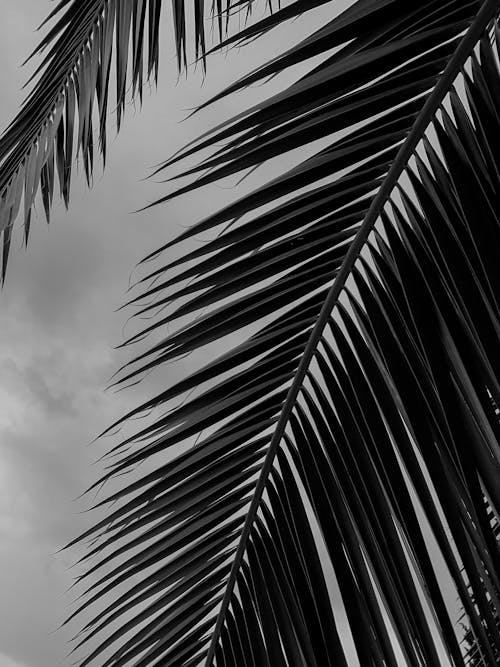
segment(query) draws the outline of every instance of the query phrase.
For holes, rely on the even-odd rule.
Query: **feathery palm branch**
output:
[[[182,233],[177,242],[207,230],[224,229],[213,241],[148,273],[141,298],[155,299],[139,313],[169,305],[171,312],[129,340],[129,344],[179,318],[209,309],[122,368],[122,384],[172,359],[259,322],[261,328],[243,342],[124,417],[161,407],[199,386],[205,389],[116,446],[107,472],[95,487],[149,459],[157,465],[98,504],[120,503],[99,524],[78,539],[99,538],[86,555],[99,558],[80,580],[92,582],[75,616],[116,590],[120,596],[88,622],[74,650],[94,644],[81,665],[270,665],[350,665],[342,620],[346,619],[360,665],[433,666],[465,664],[437,562],[454,586],[487,665],[496,665],[500,654],[500,555],[487,507],[497,518],[500,510],[500,428],[494,406],[500,402],[500,216],[500,92],[498,0],[425,0],[419,4],[390,0],[358,0],[346,11],[328,23],[302,43],[225,90],[226,95],[322,53],[324,61],[283,92],[212,131],[162,167],[223,141],[225,145],[188,174],[206,170],[196,181],[159,200],[164,201],[312,141],[333,136],[331,144],[295,168]],[[284,20],[325,2],[298,0],[225,42],[244,45]],[[165,462],[166,451],[202,431],[209,431],[195,446]],[[173,242],[146,259],[160,261]]]
[[[48,222],[57,177],[61,196],[68,207],[73,163],[76,152],[80,157],[89,184],[93,169],[96,137],[99,151],[105,162],[107,141],[106,124],[110,82],[115,78],[117,128],[119,132],[127,97],[141,99],[144,81],[158,80],[160,24],[162,0],[61,0],[42,25],[55,21],[28,60],[47,51],[30,80],[39,77],[18,114],[0,138],[0,237],[2,241],[1,274],[4,281],[13,225],[22,207],[26,243],[29,236],[32,208],[39,190]],[[188,25],[192,23],[196,58],[205,59],[205,0],[194,0],[192,18],[184,0],[172,2],[176,52],[180,68],[187,64]],[[224,15],[229,16],[233,1],[211,3],[222,36],[225,24]],[[97,138],[93,130],[93,111],[96,101],[98,106]],[[246,6],[246,0],[235,4]],[[113,59],[116,68],[112,74]]]

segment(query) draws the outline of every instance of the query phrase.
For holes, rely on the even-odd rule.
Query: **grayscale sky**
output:
[[[284,86],[300,73],[296,69],[264,87],[259,86],[232,97],[183,122],[186,112],[238,77],[302,38],[307,30],[320,25],[330,11],[328,7],[283,27],[250,47],[211,59],[205,81],[199,71],[178,80],[168,10],[164,15],[159,91],[146,92],[143,109],[129,104],[123,129],[117,138],[113,115],[109,122],[109,155],[106,170],[97,167],[92,191],[85,187],[82,174],[75,175],[69,214],[57,204],[49,227],[40,208],[35,214],[28,250],[23,249],[19,226],[13,242],[6,286],[0,295],[0,667],[59,667],[72,663],[67,658],[69,631],[54,631],[71,609],[71,594],[64,593],[77,571],[67,569],[84,551],[73,550],[53,554],[98,518],[86,512],[90,500],[73,500],[100,475],[100,464],[92,463],[117,441],[109,438],[87,446],[94,437],[117,418],[207,359],[205,350],[159,370],[143,384],[121,393],[103,392],[111,375],[130,357],[131,351],[112,350],[135,326],[125,321],[131,311],[114,311],[122,304],[137,261],[191,224],[272,175],[290,167],[293,156],[286,155],[265,166],[234,189],[238,177],[139,214],[130,213],[168,192],[172,185],[142,180],[154,165],[215,124]],[[40,38],[34,30],[54,5],[46,0],[0,0],[0,130],[6,126],[24,97],[20,90],[33,66],[18,67]],[[447,586],[448,602],[453,606],[456,594]],[[310,146],[299,155],[303,158],[314,149]],[[351,2],[336,2],[339,11]]]
[[[297,21],[250,48],[213,59],[205,82],[199,72],[178,81],[167,10],[164,22],[159,91],[146,94],[143,109],[129,106],[123,131],[115,139],[114,118],[110,119],[109,159],[105,173],[98,167],[92,192],[84,187],[82,174],[75,178],[69,214],[58,204],[48,227],[40,208],[35,215],[28,251],[22,247],[20,228],[14,238],[6,286],[0,296],[0,667],[55,667],[66,664],[68,632],[54,631],[70,610],[71,595],[64,594],[76,571],[67,571],[79,554],[75,550],[52,555],[96,518],[84,512],[89,502],[72,500],[96,479],[101,469],[91,463],[113,443],[109,440],[86,446],[95,435],[150,394],[151,388],[163,386],[202,361],[203,352],[164,369],[143,385],[118,394],[102,391],[111,375],[131,354],[112,350],[122,339],[127,312],[113,312],[123,301],[133,267],[140,258],[236,195],[230,188],[237,179],[139,214],[130,213],[168,191],[169,185],[140,181],[150,172],[150,168],[215,123],[266,95],[261,86],[232,98],[181,124],[187,111],[227,83],[303,36],[304,24]],[[33,30],[54,5],[46,0],[0,0],[0,130],[14,115],[23,97],[20,89],[32,69],[18,67],[40,38]],[[287,157],[264,168],[240,187],[238,195],[267,175],[290,165]],[[321,24],[321,11],[307,19],[308,27]],[[273,87],[292,79],[289,74]]]

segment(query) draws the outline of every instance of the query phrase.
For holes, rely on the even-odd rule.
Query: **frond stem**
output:
[[[500,9],[500,0],[485,0],[443,72],[438,82],[420,112],[409,134],[401,146],[393,163],[385,179],[373,200],[360,228],[349,249],[327,295],[315,325],[312,330],[293,381],[290,387],[268,449],[241,534],[207,655],[205,667],[211,666],[217,644],[236,581],[247,543],[275,457],[308,369],[331,313],[334,308],[355,263],[380,213],[423,135],[461,69],[489,23]]]

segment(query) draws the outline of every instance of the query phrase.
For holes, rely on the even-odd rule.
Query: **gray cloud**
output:
[[[0,667],[28,667],[27,663],[22,663],[18,661],[3,653],[0,653]]]

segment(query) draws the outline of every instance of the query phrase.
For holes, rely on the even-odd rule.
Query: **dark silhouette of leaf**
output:
[[[327,145],[283,174],[193,226],[142,262],[156,261],[130,302],[150,299],[139,314],[169,308],[125,343],[131,344],[184,316],[198,316],[168,333],[119,371],[117,385],[140,379],[143,373],[231,334],[240,334],[236,346],[138,407],[113,426],[153,408],[168,410],[111,449],[105,474],[92,488],[150,461],[148,473],[122,477],[123,485],[98,505],[116,503],[107,518],[73,542],[93,538],[87,555],[96,559],[79,581],[87,587],[75,615],[103,603],[78,637],[78,651],[93,643],[82,665],[214,665],[228,667],[349,665],[345,625],[360,665],[463,666],[468,662],[443,588],[453,584],[482,661],[499,664],[500,556],[493,519],[500,514],[500,355],[500,146],[499,0],[425,0],[419,4],[384,0],[359,0],[338,16],[332,1],[332,20],[297,45],[221,92],[212,102],[318,55],[324,60],[285,90],[213,129],[160,167],[160,171],[211,147],[213,154],[180,174],[192,179],[155,203],[163,203],[322,138]],[[295,1],[225,40],[225,45],[244,45],[289,18],[327,2]],[[219,232],[215,239],[187,255],[172,259],[171,247],[208,229]],[[90,60],[72,104],[88,105],[94,73]],[[165,453],[203,432],[195,444],[170,459]],[[215,3],[221,29],[232,3]],[[184,53],[186,37],[178,32],[177,51]],[[36,169],[27,175],[30,193],[37,178]],[[106,596],[116,589],[119,601],[109,605]],[[127,16],[121,15],[123,34],[129,34]],[[194,390],[179,406],[169,402]],[[125,82],[124,57],[117,81]],[[183,17],[183,3],[175,3],[177,17]],[[52,138],[63,147],[66,136]]]

